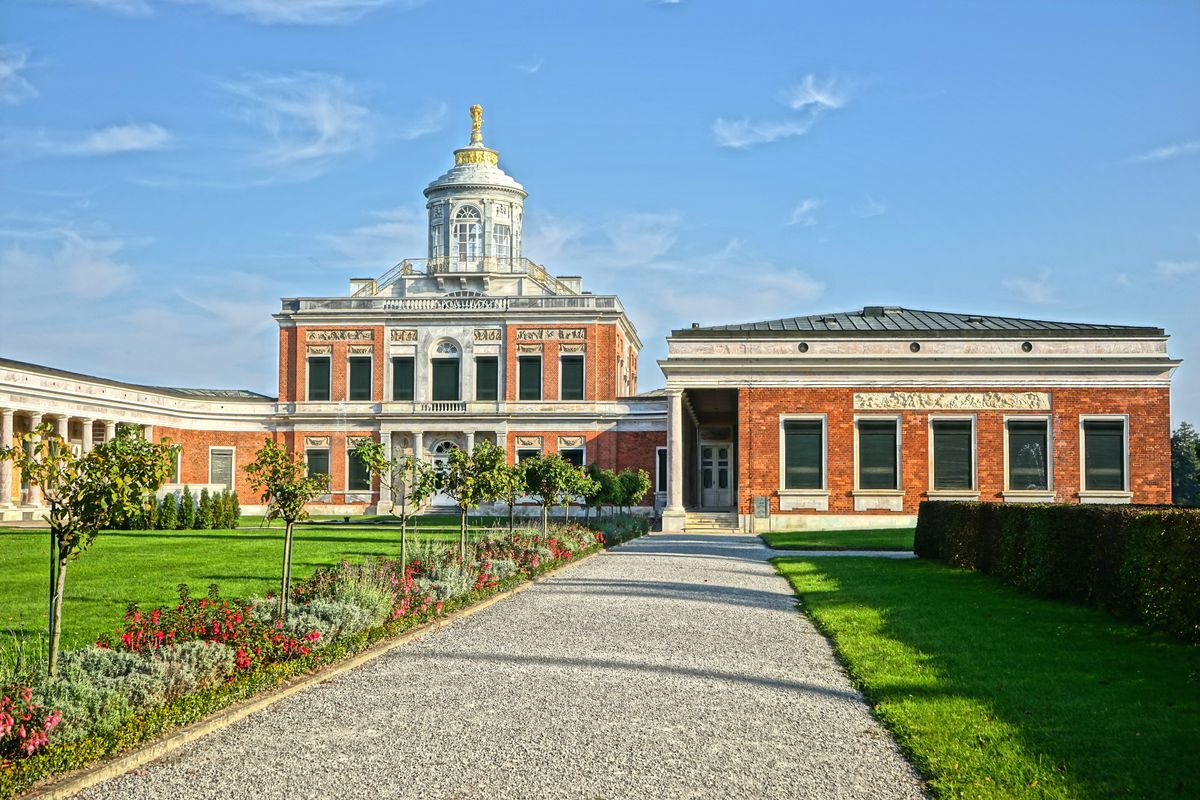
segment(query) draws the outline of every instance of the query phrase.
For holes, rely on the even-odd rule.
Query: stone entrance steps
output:
[[[716,531],[725,532],[740,529],[739,517],[737,513],[732,511],[690,511],[686,513],[685,532],[697,532]]]

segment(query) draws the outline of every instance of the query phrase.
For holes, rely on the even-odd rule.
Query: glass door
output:
[[[732,446],[728,443],[702,443],[700,450],[701,504],[703,508],[727,508],[732,506],[731,457]]]

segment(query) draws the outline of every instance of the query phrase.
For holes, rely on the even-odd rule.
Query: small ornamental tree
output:
[[[173,493],[167,492],[160,501],[158,508],[157,517],[155,520],[155,528],[159,530],[174,530],[177,525],[177,510],[176,501]]]
[[[211,498],[206,486],[201,492],[197,510],[196,523],[195,528],[203,530],[211,529],[213,526],[213,512]]]
[[[229,525],[230,529],[235,529],[239,527],[241,514],[240,503],[236,489],[230,491],[230,516]]]
[[[577,468],[558,454],[554,453],[546,456],[533,456],[520,462],[528,492],[537,500],[542,509],[542,532],[547,534],[549,510],[570,492],[574,491],[579,484],[578,478],[581,474]]]
[[[188,530],[194,528],[196,516],[195,502],[189,487],[185,485],[180,500],[177,517],[177,528],[184,530]]]
[[[599,490],[598,484],[590,476],[586,468],[578,467],[573,470],[573,474],[567,482],[562,499],[566,519],[570,520],[570,506],[572,499],[578,499],[586,502],[587,496]]]
[[[503,451],[495,445],[485,440],[476,444],[474,451],[470,452],[456,448],[452,450],[444,464],[439,464],[436,470],[435,485],[438,490],[455,500],[460,512],[460,540],[459,555],[462,560],[466,560],[467,524],[469,511],[483,503],[498,499],[495,495],[497,472],[505,466]]]
[[[70,445],[55,433],[51,424],[45,423],[32,432],[17,435],[14,446],[0,449],[0,459],[10,460],[28,482],[39,487],[48,509],[45,516],[50,532],[50,596],[48,673],[56,675],[60,637],[62,605],[69,559],[84,552],[102,528],[110,528],[118,519],[128,519],[142,512],[147,497],[169,479],[177,449],[166,440],[156,444],[129,430],[119,431],[114,438],[99,445],[87,454],[75,455]]]
[[[515,540],[515,505],[526,492],[524,473],[519,464],[511,464],[503,463],[491,474],[490,479],[492,483],[491,492],[495,499],[505,503],[508,510],[508,529],[511,540]]]
[[[278,613],[281,619],[286,619],[290,592],[291,560],[294,527],[297,522],[308,518],[307,504],[329,491],[330,479],[326,474],[309,475],[307,465],[302,458],[291,454],[269,437],[257,453],[254,461],[244,467],[253,489],[260,492],[263,505],[268,508],[268,519],[279,518],[285,522],[283,561]]]
[[[651,482],[648,472],[641,469],[635,470],[627,468],[617,475],[617,482],[620,493],[620,500],[619,505],[627,509],[629,507],[639,505],[651,488]]]
[[[233,525],[232,520],[232,501],[231,497],[232,493],[228,488],[221,492],[218,505],[220,518],[219,524],[214,527],[224,530],[232,529]]]
[[[402,455],[389,459],[382,443],[368,438],[358,439],[350,455],[358,459],[370,473],[378,479],[382,490],[386,488],[393,500],[391,512],[395,515],[398,500],[401,524],[401,564],[408,564],[408,522],[424,502],[436,492],[434,467],[413,455]]]
[[[1200,434],[1189,422],[1183,422],[1171,437],[1172,465],[1172,488],[1174,505],[1182,506],[1200,506]]]

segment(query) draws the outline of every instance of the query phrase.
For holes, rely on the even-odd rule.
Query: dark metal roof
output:
[[[748,323],[690,328],[674,331],[672,335],[707,334],[717,332],[740,333],[788,333],[885,335],[902,332],[911,332],[925,335],[972,334],[989,336],[1022,334],[1029,335],[1087,335],[1110,336],[1145,335],[1163,336],[1164,330],[1156,327],[1047,321],[1010,317],[917,310],[891,306],[869,306],[857,311],[812,315]]]
[[[90,381],[112,386],[142,391],[148,391],[171,395],[183,398],[219,400],[264,401],[275,401],[276,398],[243,389],[214,389],[153,386],[120,381],[0,357],[0,366],[32,370],[47,375],[69,379]]]

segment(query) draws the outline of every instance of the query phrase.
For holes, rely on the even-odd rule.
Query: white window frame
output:
[[[853,480],[854,492],[867,495],[874,494],[901,494],[905,492],[903,455],[903,416],[899,414],[856,414],[853,418]],[[863,489],[860,485],[859,421],[893,421],[896,428],[896,484],[894,489]]]
[[[558,378],[558,400],[564,402],[587,402],[587,359],[585,353],[559,353]],[[581,359],[583,368],[582,375],[582,393],[583,397],[578,400],[567,401],[563,399],[563,371],[562,367],[563,359],[570,357],[577,357]],[[544,380],[544,362],[543,364],[543,382]],[[543,386],[542,396],[544,400],[544,388]]]
[[[810,494],[814,493],[827,494],[829,489],[828,478],[828,415],[823,413],[780,414],[778,431],[779,439],[779,466],[778,491],[782,493],[797,494]],[[821,439],[822,455],[821,486],[816,489],[795,489],[786,487],[786,450],[785,423],[791,421],[820,421],[822,429]]]
[[[1079,498],[1086,500],[1090,498],[1102,502],[1126,502],[1131,499],[1130,448],[1130,418],[1128,414],[1081,414],[1078,421],[1079,481]],[[1122,445],[1124,462],[1123,471],[1123,488],[1119,490],[1090,490],[1086,488],[1086,442],[1084,424],[1088,421],[1119,421],[1123,423]]]
[[[1053,500],[1055,491],[1054,472],[1054,439],[1052,414],[1013,414],[1003,416],[1003,492],[1006,498],[1017,498],[1044,499],[1048,502]],[[1045,423],[1047,435],[1046,467],[1047,471],[1047,488],[1043,490],[1013,490],[1010,485],[1010,460],[1009,421],[1023,422],[1040,421]]]
[[[305,364],[305,397],[307,402],[333,402],[333,384],[332,363],[333,357],[330,355],[306,355]],[[311,390],[311,362],[317,359],[321,359],[326,360],[329,366],[329,391],[327,400],[312,400],[310,396]]]
[[[935,413],[929,415],[927,420],[928,462],[926,495],[932,496],[956,496],[971,495],[977,498],[980,490],[978,476],[979,463],[977,433],[977,414],[951,414]],[[971,471],[971,486],[966,489],[935,489],[935,471],[934,423],[945,421],[970,421]],[[1007,437],[1007,426],[1005,436]]]
[[[346,398],[346,402],[374,402],[374,364],[375,358],[373,353],[369,355],[358,354],[354,355],[347,355],[346,360],[346,377],[345,382]],[[367,400],[350,400],[351,384],[351,361],[354,359],[364,359],[368,359],[370,363],[369,369],[370,385],[371,389],[370,396]]]
[[[455,209],[451,230],[450,244],[451,250],[450,259],[456,263],[469,263],[483,257],[484,243],[484,217],[482,210],[473,205],[465,204]],[[460,247],[459,226],[467,226],[465,248]],[[470,226],[475,227],[474,246],[472,253]],[[474,211],[475,217],[466,217],[460,216],[466,211]]]
[[[215,483],[212,478],[212,456],[214,451],[229,452],[232,454],[231,470],[231,476],[233,483],[232,489],[236,492],[237,464],[236,446],[231,446],[217,445],[208,447],[207,484],[212,485]]]

